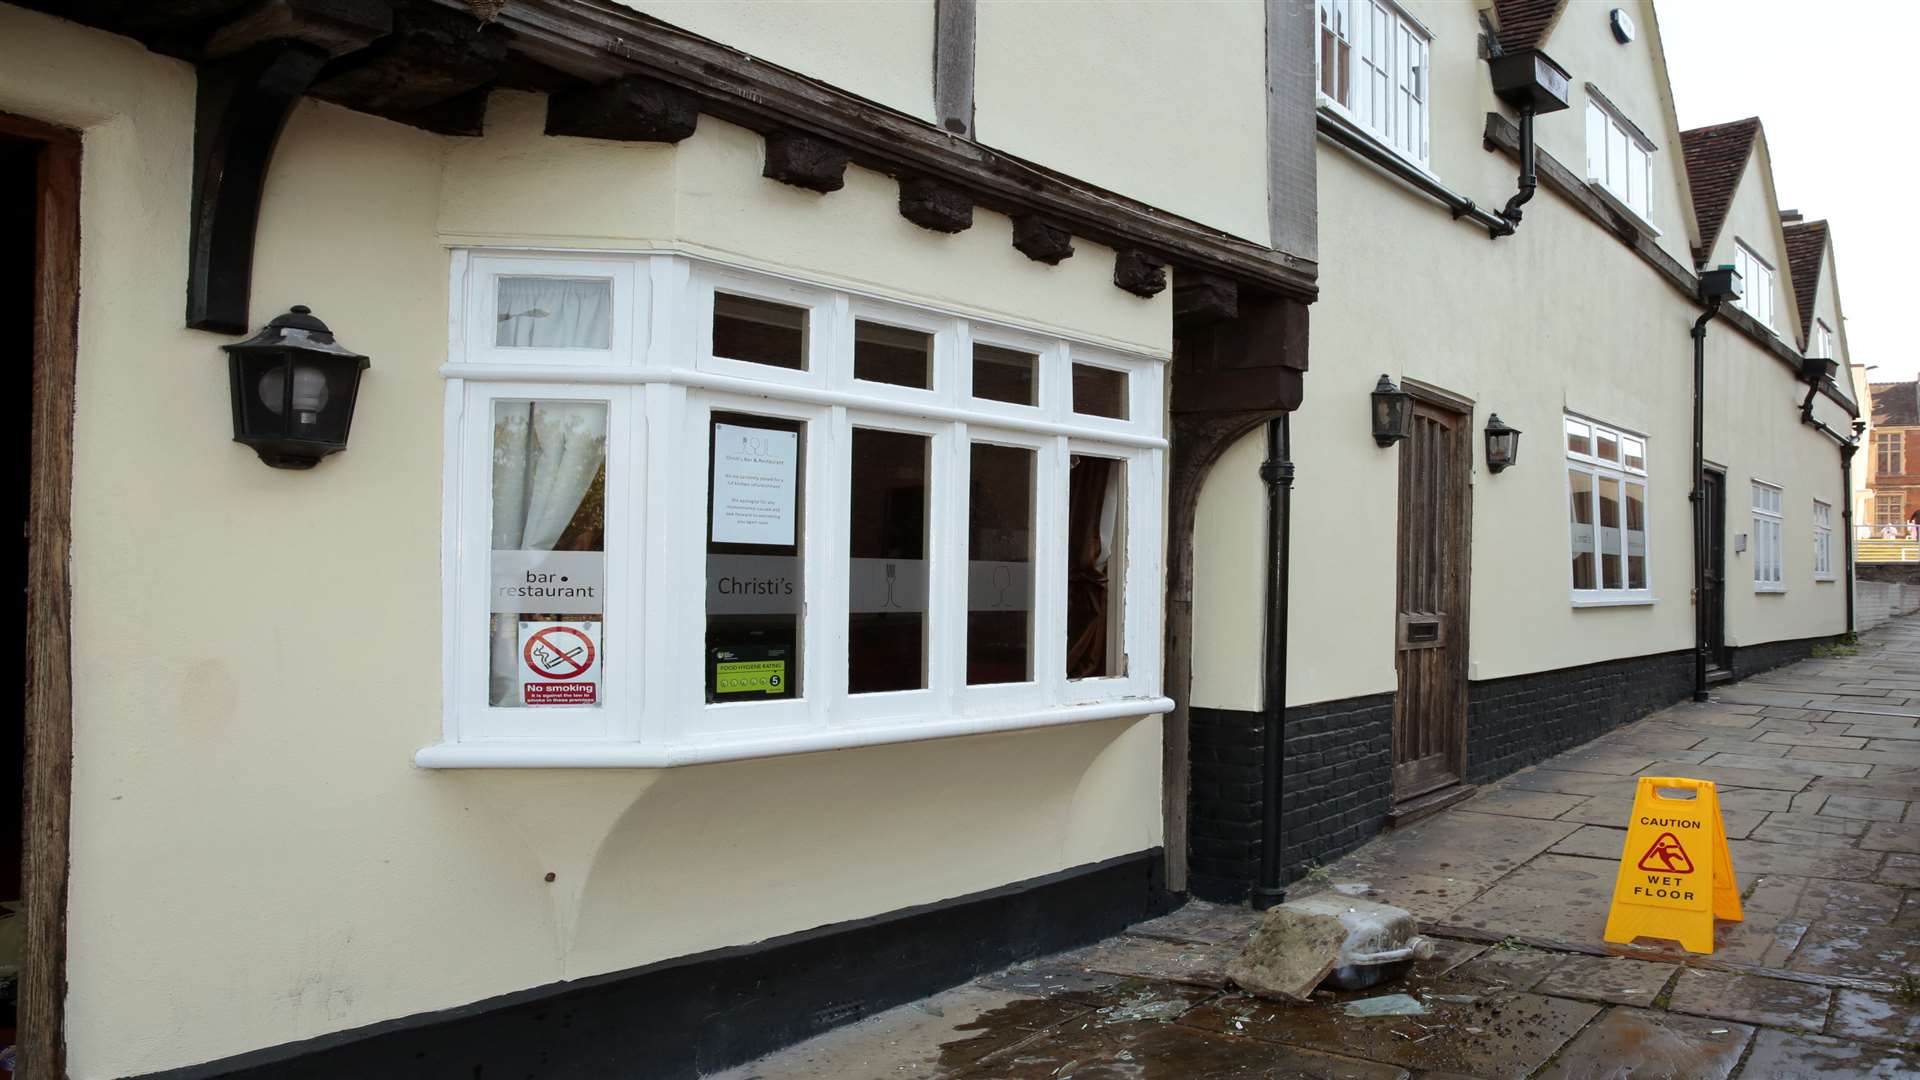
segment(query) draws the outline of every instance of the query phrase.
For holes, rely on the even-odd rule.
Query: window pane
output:
[[[1619,448],[1618,437],[1614,432],[1602,429],[1595,429],[1597,447],[1595,452],[1596,456],[1609,461],[1619,461]]]
[[[611,284],[610,280],[533,277],[502,277],[498,279],[496,314],[496,347],[606,349],[610,348]]]
[[[1595,540],[1593,522],[1593,479],[1591,475],[1579,470],[1569,470],[1570,518],[1573,588],[1578,589],[1596,589],[1595,558]]]
[[[1622,566],[1622,524],[1620,502],[1620,481],[1611,477],[1600,477],[1598,481],[1598,493],[1601,576],[1601,588],[1618,589],[1623,587]]]
[[[930,333],[857,320],[855,330],[854,369],[855,379],[925,389],[931,388],[933,337]]]
[[[922,689],[928,684],[926,674],[928,583],[927,532],[929,440],[928,436],[856,428],[851,435],[849,693]]]
[[[805,370],[808,311],[803,308],[748,297],[716,292],[714,300],[713,350],[715,356],[795,370]]]
[[[973,347],[973,397],[1024,405],[1036,405],[1036,391],[1038,356],[1032,353],[977,343]]]
[[[495,707],[598,706],[604,666],[605,518],[607,406],[603,404],[520,400],[495,402],[491,484],[490,649],[488,700]]]
[[[1586,144],[1587,174],[1588,179],[1605,180],[1605,143],[1608,127],[1607,119],[1604,112],[1596,103],[1588,101],[1586,111]]]
[[[1644,589],[1648,588],[1646,567],[1647,545],[1647,533],[1645,499],[1645,485],[1630,482],[1625,485],[1626,517],[1627,589]]]
[[[973,685],[1032,681],[1032,586],[1035,450],[978,443],[970,451],[968,552],[967,683]]]
[[[1072,367],[1073,412],[1081,414],[1119,419],[1127,419],[1127,374],[1121,371],[1075,363]]]
[[[1607,186],[1618,195],[1624,196],[1625,187],[1624,180],[1626,160],[1627,136],[1623,130],[1610,126],[1607,141]]]
[[[1622,463],[1627,468],[1645,470],[1644,445],[1639,439],[1623,437],[1621,443]]]
[[[1126,513],[1124,461],[1075,454],[1071,460],[1068,515],[1067,574],[1068,587],[1067,676],[1072,679],[1124,675],[1126,670],[1123,635],[1123,593]]]
[[[753,701],[797,697],[801,690],[804,509],[804,421],[715,412],[710,425],[706,581],[706,660],[704,678],[708,702]]]
[[[1567,445],[1568,453],[1591,454],[1590,428],[1586,424],[1576,421],[1568,420],[1566,424],[1567,434]]]

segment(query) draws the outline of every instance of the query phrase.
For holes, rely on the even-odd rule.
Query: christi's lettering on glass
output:
[[[710,424],[706,585],[706,689],[708,702],[762,701],[800,696],[805,422],[715,412]]]

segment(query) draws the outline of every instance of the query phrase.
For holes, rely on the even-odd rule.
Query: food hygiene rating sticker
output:
[[[786,684],[786,660],[771,661],[752,661],[718,662],[715,667],[715,693],[720,694],[753,693],[780,694]]]
[[[518,623],[521,664],[520,678],[524,705],[593,705],[597,703],[600,622],[596,621],[569,622],[522,621]]]

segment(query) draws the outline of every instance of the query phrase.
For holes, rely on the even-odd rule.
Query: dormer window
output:
[[[1318,63],[1320,105],[1338,110],[1403,157],[1424,168],[1428,163],[1428,75],[1430,32],[1393,4],[1371,0],[1317,0],[1319,27]]]
[[[1735,304],[1769,330],[1775,330],[1775,303],[1774,268],[1763,260],[1742,242],[1736,241],[1735,266],[1743,281],[1742,295]]]
[[[1834,349],[1834,336],[1828,325],[1822,320],[1816,319],[1813,326],[1808,355],[1814,357],[1829,359],[1837,359]]]
[[[1587,178],[1623,207],[1650,224],[1652,220],[1652,158],[1656,148],[1653,143],[1593,88],[1589,85],[1586,116],[1587,134]]]

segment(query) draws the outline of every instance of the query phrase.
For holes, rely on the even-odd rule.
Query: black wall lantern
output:
[[[340,346],[327,326],[306,307],[297,305],[246,341],[222,347],[229,353],[234,439],[253,448],[264,463],[277,468],[310,469],[326,456],[346,448],[361,375],[370,365],[370,359]]]
[[[1506,424],[1495,414],[1490,414],[1484,431],[1486,444],[1485,449],[1486,463],[1490,473],[1497,474],[1516,463],[1518,443],[1521,431]]]
[[[1411,421],[1410,395],[1396,386],[1386,374],[1382,374],[1371,395],[1373,436],[1380,447],[1388,447],[1409,437]]]

